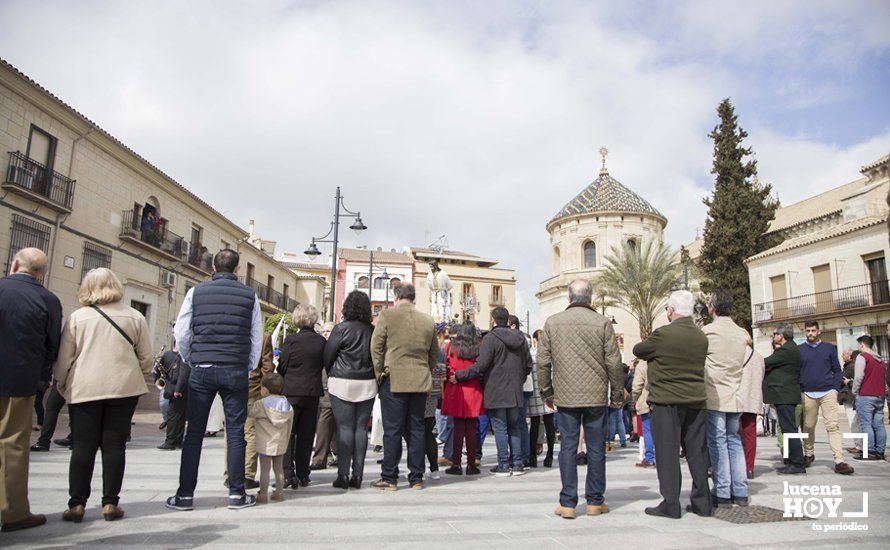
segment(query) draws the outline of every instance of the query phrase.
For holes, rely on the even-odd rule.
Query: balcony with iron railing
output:
[[[292,312],[296,307],[297,302],[284,294],[271,288],[267,285],[251,278],[239,277],[238,280],[254,290],[259,300],[278,310],[286,312]]]
[[[187,255],[188,245],[184,238],[169,230],[164,220],[146,223],[132,210],[124,210],[122,216],[120,238],[150,251],[162,253],[176,261],[183,261]]]
[[[774,321],[787,321],[811,318],[818,319],[843,314],[849,314],[877,310],[890,309],[890,287],[887,280],[874,282],[768,302],[753,305],[753,315],[754,325]]]
[[[5,180],[2,184],[2,188],[26,197],[47,207],[58,212],[70,213],[72,209],[75,186],[75,181],[53,170],[19,152],[9,152],[9,163]]]
[[[199,241],[190,241],[188,245],[188,250],[187,263],[194,268],[209,274],[213,272],[213,262],[214,254],[210,251]]]

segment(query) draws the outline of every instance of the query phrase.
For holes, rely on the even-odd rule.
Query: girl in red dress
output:
[[[457,384],[449,383],[445,384],[441,411],[442,415],[452,417],[454,422],[453,435],[453,454],[451,458],[453,465],[444,473],[455,475],[462,475],[461,460],[464,440],[466,441],[467,459],[466,475],[476,475],[480,473],[473,460],[477,455],[478,431],[478,417],[484,414],[482,385],[479,378],[473,378]],[[480,341],[474,323],[466,322],[457,327],[456,335],[445,348],[446,366],[446,378],[450,380],[456,371],[465,370],[474,364],[479,352]]]

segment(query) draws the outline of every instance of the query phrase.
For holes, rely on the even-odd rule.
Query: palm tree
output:
[[[612,246],[611,253],[605,259],[606,268],[599,278],[597,294],[613,300],[620,306],[638,320],[641,341],[647,339],[652,332],[654,321],[666,302],[671,290],[676,285],[679,265],[677,256],[668,246],[650,241],[646,246],[632,247],[625,243],[621,249]]]

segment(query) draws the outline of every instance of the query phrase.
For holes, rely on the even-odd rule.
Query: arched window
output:
[[[390,278],[390,287],[393,288],[400,285],[401,284],[401,280],[397,277],[394,277]]]
[[[559,274],[561,266],[560,251],[559,247],[553,247],[553,264],[552,266],[553,274]]]
[[[387,280],[381,277],[376,277],[374,280],[374,286],[373,284],[374,289],[385,289]]]
[[[366,276],[360,276],[357,281],[357,288],[361,289],[365,289],[369,288],[369,278]]]
[[[636,252],[637,248],[637,243],[635,239],[628,239],[627,241],[627,245],[629,249],[633,252]]]
[[[593,241],[589,241],[584,244],[583,250],[584,252],[584,268],[595,268],[597,260],[596,257],[596,245]]]

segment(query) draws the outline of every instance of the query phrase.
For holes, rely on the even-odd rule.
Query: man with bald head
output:
[[[548,318],[544,325],[536,356],[539,386],[542,396],[550,407],[556,406],[556,414],[561,436],[559,463],[562,488],[555,514],[566,519],[575,519],[578,500],[578,479],[576,459],[581,429],[583,425],[588,460],[585,487],[586,513],[593,516],[609,512],[609,508],[604,499],[606,480],[605,445],[608,408],[621,408],[624,394],[624,376],[616,337],[610,320],[597,312],[591,305],[593,290],[588,280],[575,280],[569,286],[569,304],[566,310]]]
[[[49,382],[52,367],[58,353],[61,330],[62,308],[57,297],[44,288],[40,280],[47,268],[47,257],[40,249],[24,248],[14,256],[10,275],[0,280],[0,523],[2,532],[15,531],[45,524],[46,516],[31,514],[28,499],[29,437],[32,425],[34,400],[39,380]]]

